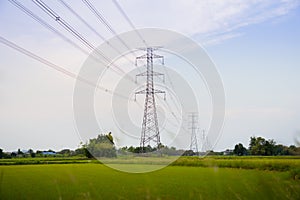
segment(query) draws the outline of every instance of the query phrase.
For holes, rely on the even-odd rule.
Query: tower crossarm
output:
[[[157,93],[164,94],[164,101],[166,98],[166,92],[161,90],[155,89],[154,90],[154,91],[149,90],[145,89],[135,92],[135,101],[136,99],[136,95],[139,94],[153,94]]]
[[[135,78],[135,82],[137,83],[137,78],[143,76],[162,76],[163,78],[163,82],[165,82],[165,75],[163,73],[155,72],[153,71],[152,73],[148,74],[146,73],[148,72],[143,72],[139,74],[137,74]]]
[[[153,59],[161,59],[162,63],[163,66],[164,64],[164,56],[155,54],[153,53],[150,54],[152,55],[149,55],[148,51],[147,53],[141,56],[136,57],[135,64],[137,67],[137,61],[140,60],[147,59],[151,59],[151,63],[152,61],[153,63]],[[152,50],[151,52],[156,49],[151,49]],[[145,49],[146,51],[148,50],[146,49]],[[151,58],[149,57],[151,56]]]

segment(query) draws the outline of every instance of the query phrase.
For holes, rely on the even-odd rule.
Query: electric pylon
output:
[[[211,145],[208,139],[208,137],[205,133],[205,131],[203,128],[202,133],[202,144],[201,151],[204,152],[208,152],[208,151],[212,150]]]
[[[190,150],[191,150],[197,154],[199,153],[198,150],[197,132],[198,128],[197,123],[198,125],[197,118],[198,120],[196,113],[191,113],[189,117],[190,117],[190,128],[189,128],[191,131],[191,139]]]
[[[153,77],[163,75],[163,74],[153,71],[153,59],[162,59],[162,65],[164,56],[153,54],[153,52],[158,48],[150,47],[140,49],[146,51],[146,54],[138,57],[136,57],[136,63],[137,65],[137,60],[142,59],[146,59],[146,72],[141,73],[135,76],[146,76],[146,80],[145,89],[135,92],[135,94],[146,94],[144,107],[144,111],[141,136],[140,145],[142,152],[143,152],[146,145],[150,145],[151,140],[157,145],[157,148],[159,148],[161,143],[159,130],[155,99],[155,93],[161,93],[165,95],[165,91],[162,91],[154,88]]]

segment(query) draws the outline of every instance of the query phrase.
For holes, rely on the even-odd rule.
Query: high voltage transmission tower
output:
[[[152,53],[159,48],[152,47],[148,47],[140,49],[146,51],[146,54],[138,57],[136,57],[136,63],[137,65],[137,60],[146,59],[146,72],[141,73],[135,76],[146,76],[146,80],[145,89],[135,92],[135,94],[146,94],[144,108],[144,112],[142,126],[142,131],[141,135],[140,146],[143,153],[145,146],[150,145],[150,142],[153,141],[159,149],[161,143],[160,139],[160,135],[156,108],[155,97],[155,93],[160,93],[164,94],[165,99],[165,91],[155,89],[153,80],[154,76],[163,76],[163,74],[153,71],[153,59],[162,59],[162,64],[164,64],[163,56]]]
[[[206,135],[204,128],[202,131],[202,140],[201,138],[202,142],[202,146],[201,151],[203,152],[207,152],[213,149],[212,148],[212,147],[208,139],[208,135]]]
[[[189,117],[190,117],[190,128],[189,128],[191,131],[191,137],[190,150],[194,151],[197,155],[199,153],[198,150],[197,132],[198,128],[197,123],[198,125],[198,118],[196,113],[191,113]]]

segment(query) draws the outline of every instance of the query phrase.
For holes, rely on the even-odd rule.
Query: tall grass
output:
[[[78,163],[82,163],[99,162],[96,160],[91,161],[90,159],[89,159],[81,157],[46,157],[42,158],[20,158],[4,159],[0,159],[0,165],[24,165],[43,164],[65,164]]]
[[[203,158],[195,157],[182,157],[171,164],[177,166],[191,166],[214,167],[221,167],[231,168],[254,169],[264,170],[279,171],[288,171],[295,168],[300,168],[300,161],[299,157],[229,157],[224,156],[220,157],[207,157]]]
[[[137,164],[158,165],[162,165],[183,166],[206,167],[234,168],[247,169],[269,170],[272,171],[293,171],[294,177],[297,178],[300,174],[300,157],[295,156],[291,156],[287,157],[283,156],[266,157],[260,156],[247,156],[243,157],[233,156],[222,156],[198,157],[178,157],[180,158],[169,156],[171,157],[134,157],[131,156],[127,157],[123,157],[111,159],[105,159],[105,158],[98,160],[93,160],[81,157],[75,157],[63,158],[57,157],[35,158],[24,158],[4,159],[0,159],[0,165],[17,165],[40,164],[60,164],[83,163],[94,163],[121,164]]]

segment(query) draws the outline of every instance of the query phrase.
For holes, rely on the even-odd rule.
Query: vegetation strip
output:
[[[300,157],[296,156],[288,157],[281,156],[269,157],[247,156],[249,157],[227,156],[209,156],[204,158],[194,157],[181,157],[171,163],[171,166],[179,166],[202,167],[210,167],[229,168],[252,169],[275,171],[291,171],[294,175],[294,179],[299,179],[300,173]],[[0,165],[24,165],[47,164],[77,164],[95,163],[99,164],[101,160],[81,158],[17,158],[13,159],[0,159]],[[150,158],[136,157],[131,157],[129,158],[122,158],[120,159],[116,158],[108,160],[103,159],[104,163],[111,164],[145,164],[149,165],[154,164],[154,165],[163,164],[173,157]]]

